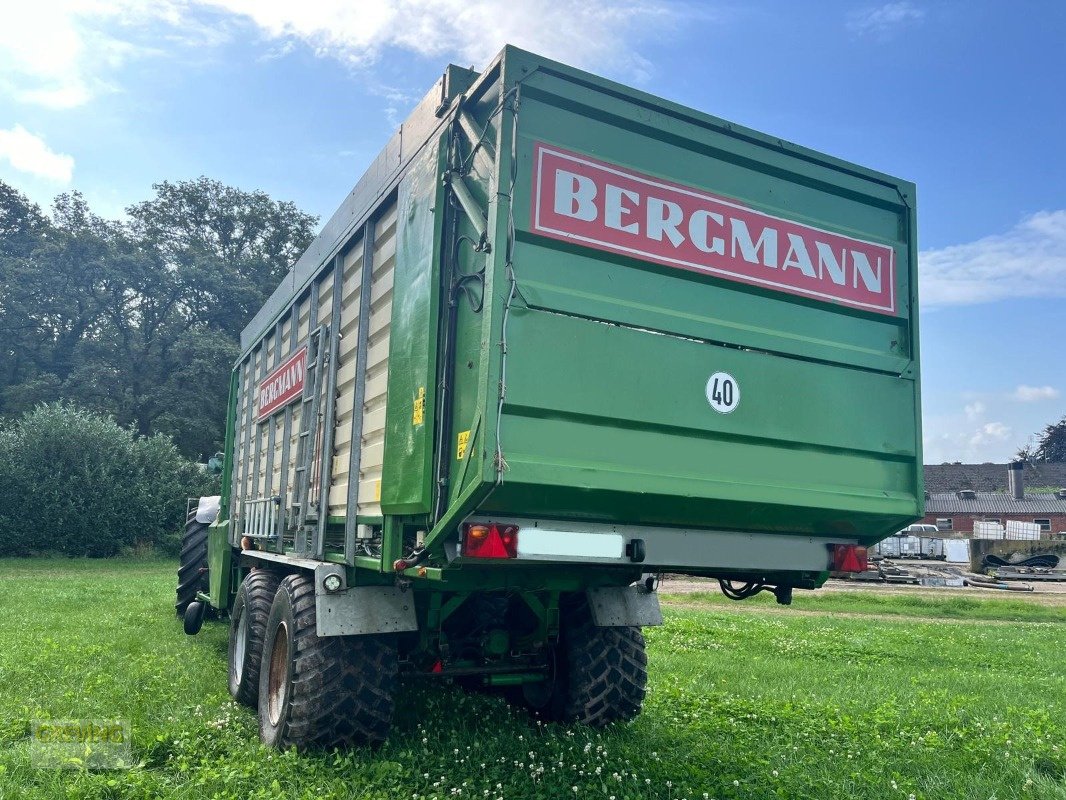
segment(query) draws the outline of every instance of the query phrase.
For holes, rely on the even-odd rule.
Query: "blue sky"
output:
[[[1066,412],[1066,2],[950,2],[924,3],[669,2],[665,0],[360,0],[159,0],[36,0],[0,8],[0,176],[46,207],[56,193],[78,188],[107,217],[150,195],[152,182],[206,175],[249,189],[262,189],[327,218],[392,132],[449,61],[478,68],[508,41],[792,141],[914,181],[919,191],[924,416],[927,462],[1005,460],[1043,426]]]

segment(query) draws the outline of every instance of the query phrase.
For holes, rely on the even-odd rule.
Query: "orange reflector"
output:
[[[839,572],[863,572],[868,568],[867,548],[853,544],[838,544],[833,546],[833,559],[832,570]]]
[[[490,531],[489,526],[478,524],[471,524],[467,526],[467,538],[473,541],[481,541],[487,538]]]
[[[475,558],[500,559],[516,558],[517,554],[518,535],[519,531],[517,526],[492,523],[488,525],[475,523],[464,525],[463,556]]]

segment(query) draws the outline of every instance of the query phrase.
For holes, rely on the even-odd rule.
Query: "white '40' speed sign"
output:
[[[708,380],[706,387],[706,397],[711,407],[716,411],[723,414],[732,412],[738,405],[740,398],[740,390],[737,381],[731,374],[724,372],[715,372]]]

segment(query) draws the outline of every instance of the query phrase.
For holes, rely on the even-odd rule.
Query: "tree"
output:
[[[0,180],[0,390],[14,382],[23,361],[22,344],[33,337],[34,323],[28,319],[19,289],[18,272],[19,260],[26,257],[41,245],[50,231],[50,224],[39,208],[13,187]]]
[[[97,331],[101,316],[98,298],[117,226],[93,215],[79,193],[57,197],[53,222],[41,223],[33,214],[20,216],[17,200],[7,202],[0,211],[0,218],[19,221],[11,227],[21,244],[9,247],[9,255],[0,259],[0,286],[3,292],[0,304],[0,333],[6,345],[0,355],[0,402],[8,415],[17,415],[40,402],[71,394],[69,387],[61,388],[79,367],[80,347]]]
[[[191,181],[155,183],[156,198],[127,208],[137,238],[157,249],[167,266],[181,274],[187,290],[188,313],[191,317],[236,338],[313,239],[317,217],[301,212],[292,202],[274,201],[264,191],[246,192],[204,177]]]
[[[47,235],[51,228],[49,221],[37,205],[31,202],[22,194],[5,182],[0,181],[0,258],[19,257],[28,255]]]
[[[1059,463],[1066,462],[1066,415],[1056,423],[1048,424],[1038,438],[1035,446],[1028,446],[1022,450],[1028,456],[1028,460]]]
[[[0,414],[13,418],[45,402],[65,400],[110,416],[144,436],[166,432],[187,457],[206,457],[222,446],[230,368],[238,354],[240,332],[312,239],[316,218],[260,192],[245,192],[205,178],[155,185],[156,197],[128,208],[129,223],[112,222],[95,215],[78,192],[57,197],[51,221],[12,188],[0,183],[0,354]]]

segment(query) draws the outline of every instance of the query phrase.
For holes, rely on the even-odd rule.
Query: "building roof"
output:
[[[925,489],[931,493],[953,492],[962,489],[970,489],[980,492],[1002,492],[1008,489],[1008,464],[954,464],[924,465]],[[1066,463],[1052,463],[1026,462],[1023,472],[1023,478],[1026,486],[1059,488],[1066,487]]]
[[[1001,492],[976,492],[972,499],[962,499],[957,492],[931,492],[925,502],[926,514],[974,514],[1007,517],[1020,515],[1034,517],[1045,517],[1053,515],[1066,515],[1066,498],[1061,498],[1054,494],[1030,494],[1021,500],[1015,499],[1012,495]]]

